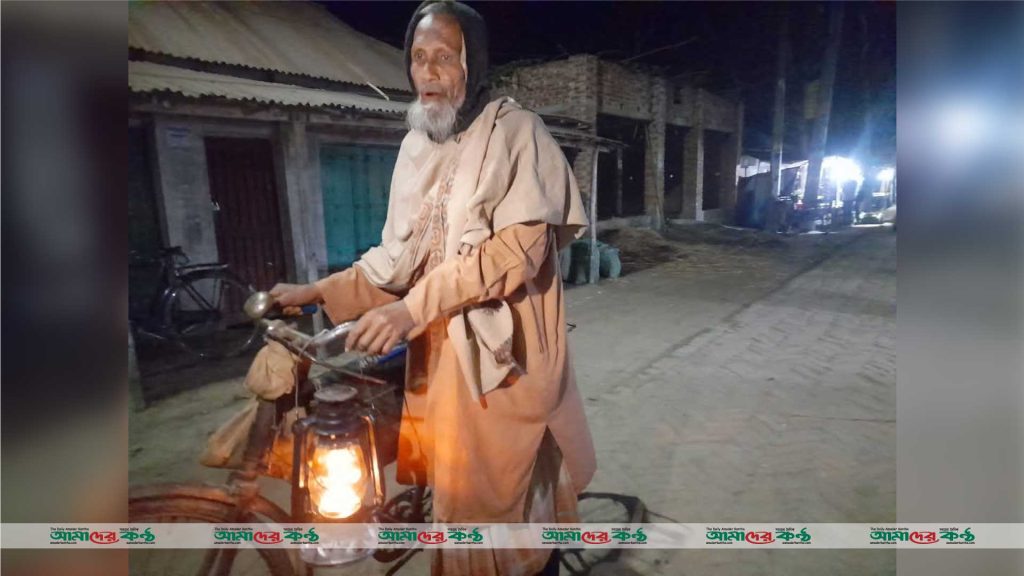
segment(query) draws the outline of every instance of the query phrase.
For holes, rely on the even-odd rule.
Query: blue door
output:
[[[370,248],[380,244],[382,230],[386,217],[391,178],[398,152],[397,148],[365,146],[350,146],[330,145],[321,147],[320,154],[321,176],[326,244],[329,270],[334,271],[348,267]]]

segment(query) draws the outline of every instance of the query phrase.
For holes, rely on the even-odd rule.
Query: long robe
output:
[[[589,483],[596,466],[592,442],[574,376],[566,335],[565,307],[559,269],[557,227],[545,222],[526,222],[507,225],[476,246],[454,255],[445,254],[444,242],[436,242],[433,251],[406,291],[386,291],[372,284],[357,266],[319,281],[327,314],[335,323],[355,318],[370,309],[402,298],[418,326],[427,328],[410,345],[407,362],[407,384],[399,445],[398,481],[432,486],[434,519],[440,522],[577,522],[576,496]],[[513,332],[511,353],[517,368],[496,388],[481,396],[472,393],[448,334],[449,320],[465,307],[504,302],[512,312]],[[446,575],[533,574],[542,569],[550,550],[440,549],[434,558],[433,573]],[[525,173],[532,158],[519,154],[509,169]],[[431,219],[432,235],[443,239],[443,218]],[[538,123],[532,121],[505,128],[512,130],[537,130]],[[438,212],[448,202],[443,192],[436,199]],[[463,153],[456,145],[439,152]],[[501,202],[516,202],[512,192]]]

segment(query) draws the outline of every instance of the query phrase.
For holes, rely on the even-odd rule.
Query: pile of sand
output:
[[[628,274],[667,262],[682,259],[687,257],[685,245],[665,239],[654,230],[643,228],[624,228],[626,229],[608,231],[599,235],[600,240],[619,249],[619,254],[622,265],[622,274]]]
[[[660,233],[651,229],[641,228],[627,228],[602,232],[599,236],[600,240],[619,249],[623,274],[628,274],[668,262],[696,257],[708,250],[710,246],[726,246],[739,250],[788,248],[788,243],[783,237],[758,230],[737,228],[711,224],[688,224],[684,225],[666,225]]]
[[[664,227],[662,234],[666,239],[683,243],[721,245],[727,245],[743,247],[772,248],[784,248],[788,245],[785,240],[777,234],[760,230],[703,223],[693,223],[695,224],[675,225],[669,224]]]

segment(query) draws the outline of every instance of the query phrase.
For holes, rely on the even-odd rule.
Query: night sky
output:
[[[818,76],[826,39],[827,9],[823,3],[585,2],[467,2],[483,15],[490,29],[492,68],[509,62],[550,60],[578,53],[594,53],[609,61],[627,60],[656,70],[679,81],[696,84],[723,95],[743,98],[746,106],[745,148],[763,157],[769,148],[779,22],[783,11],[788,12],[792,55],[788,77],[786,160],[802,156],[800,125],[804,83]],[[871,155],[884,159],[895,152],[896,8],[894,2],[846,3],[829,142],[829,153],[867,157],[865,109],[872,109]],[[406,23],[419,2],[324,2],[334,14],[356,29],[401,48]]]

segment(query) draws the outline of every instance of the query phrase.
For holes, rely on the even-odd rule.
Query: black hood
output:
[[[457,2],[442,0],[425,0],[414,13],[406,30],[404,49],[404,62],[411,89],[415,93],[416,89],[411,74],[411,48],[416,27],[427,14],[446,14],[456,19],[460,26],[466,50],[466,66],[468,70],[466,82],[466,99],[457,114],[455,132],[459,133],[469,126],[480,113],[489,101],[488,70],[488,36],[485,22],[480,14],[468,6]]]

